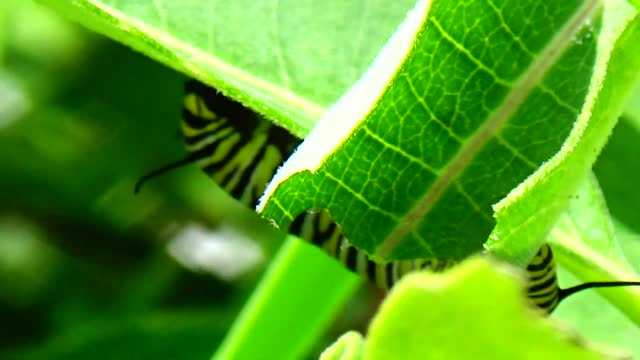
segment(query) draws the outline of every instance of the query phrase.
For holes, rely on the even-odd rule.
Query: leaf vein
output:
[[[363,129],[367,135],[368,135],[376,141],[380,143],[384,146],[403,156],[412,162],[417,163],[421,167],[429,171],[435,175],[439,175],[439,170],[432,167],[425,163],[423,160],[408,153],[401,148],[388,142],[384,139],[380,137],[376,134],[364,124]]]
[[[430,115],[432,119],[444,128],[450,135],[452,137],[458,141],[458,143],[462,143],[465,141],[461,137],[456,134],[453,131],[450,126],[448,126],[432,112],[431,108],[428,105],[424,100],[424,98],[418,94],[412,81],[408,74],[404,72],[403,76],[406,80],[409,87],[412,93],[418,102],[422,107]]]
[[[434,207],[451,184],[455,181],[491,138],[496,135],[520,107],[530,93],[544,77],[571,42],[574,34],[584,25],[586,19],[590,17],[601,5],[601,0],[587,0],[547,43],[536,60],[526,68],[502,103],[473,134],[466,143],[444,168],[441,174],[426,192],[404,216],[386,237],[376,253],[380,257],[385,258],[407,234],[411,232],[415,223],[424,217]],[[468,55],[473,61],[477,61],[463,48],[443,30],[437,20],[430,18],[430,20],[442,35]],[[482,63],[478,62],[478,66],[484,66]]]
[[[495,135],[498,142],[509,150],[514,156],[522,161],[533,170],[537,170],[538,166],[535,162],[529,159],[528,157],[521,153],[521,151],[515,147],[508,141],[502,136],[503,135],[499,133]]]
[[[398,216],[395,214],[385,210],[371,203],[361,194],[350,187],[340,179],[335,176],[328,171],[324,174],[330,179],[334,181],[341,187],[350,193],[364,204],[370,209],[374,210],[391,218],[395,220],[399,220]]]
[[[450,43],[459,51],[463,54],[477,66],[486,72],[493,77],[495,81],[502,85],[510,87],[512,86],[512,83],[498,76],[493,69],[486,65],[478,59],[469,51],[442,28],[441,24],[434,18],[430,16],[429,20],[443,37],[446,40]]]

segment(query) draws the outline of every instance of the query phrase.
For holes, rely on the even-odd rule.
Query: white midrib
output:
[[[426,216],[449,187],[458,177],[484,146],[506,123],[513,115],[531,91],[540,81],[557,60],[572,41],[573,37],[584,24],[586,20],[592,16],[602,4],[602,0],[586,0],[560,31],[556,34],[539,55],[530,65],[520,78],[514,84],[511,90],[501,105],[491,114],[487,120],[467,141],[465,145],[451,160],[445,167],[434,183],[422,197],[418,200],[413,208],[407,212],[385,238],[375,254],[380,258],[386,258],[402,239],[413,230],[415,224]]]

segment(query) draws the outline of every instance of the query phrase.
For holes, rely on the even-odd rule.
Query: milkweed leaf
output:
[[[637,279],[638,275],[628,262],[616,240],[616,235],[601,192],[595,177],[590,176],[584,180],[575,196],[570,199],[569,206],[559,219],[550,234],[549,239],[553,247],[558,263],[571,272],[583,282],[598,281],[632,281]],[[623,287],[615,289],[597,289],[603,296],[616,305],[632,320],[640,325],[640,289],[636,287]]]
[[[388,37],[402,20],[416,0],[387,1],[383,0],[353,1],[332,0],[319,2],[311,0],[289,0],[271,1],[241,0],[230,2],[223,0],[38,0],[46,5],[94,30],[119,41],[175,69],[214,87],[233,99],[241,101],[301,137],[307,134],[328,105],[334,102],[366,69]],[[354,14],[362,14],[357,20],[352,19]]]
[[[612,30],[602,13],[611,10],[599,1],[574,1],[541,5],[536,1],[496,4],[490,0],[459,3],[423,1],[419,3],[359,82],[328,111],[315,129],[272,181],[259,208],[265,216],[284,226],[300,212],[310,208],[327,208],[353,244],[380,259],[437,258],[462,259],[481,250],[489,235],[494,231],[491,245],[501,257],[524,264],[544,239],[544,232],[533,240],[525,237],[514,251],[502,237],[509,232],[500,227],[496,231],[493,206],[559,151],[579,118],[586,118],[592,110],[585,101],[599,89],[602,78],[594,77],[596,60],[609,59],[612,46],[599,47],[600,38],[615,39],[635,14],[629,9]],[[574,170],[585,174],[592,162],[581,159]],[[538,227],[548,231],[555,218]],[[572,193],[578,185],[569,183],[566,188]],[[535,197],[536,202],[549,202],[549,198]],[[498,223],[502,216],[498,207]]]
[[[553,247],[555,257],[560,268],[559,276],[563,287],[586,282],[599,281],[630,281],[638,279],[638,275],[628,262],[618,242],[618,238],[596,179],[592,174],[583,181],[577,193],[570,199],[568,208],[562,215],[550,233],[549,240]],[[594,291],[586,292],[565,301],[553,315],[554,318],[573,324],[585,338],[596,340],[631,351],[637,356],[639,349],[638,344],[640,316],[640,290],[636,287],[622,287],[614,289],[597,289],[603,298]],[[604,298],[617,307],[617,309],[606,303]]]
[[[387,298],[369,327],[364,347],[364,359],[454,359],[487,358],[495,359],[536,358],[588,359],[620,358],[622,354],[588,343],[567,329],[536,312],[524,301],[523,279],[515,275],[511,268],[506,268],[480,258],[472,258],[445,274],[415,273],[404,278]],[[460,340],[460,334],[473,334],[464,338],[464,344]]]
[[[569,200],[575,193],[605,144],[635,85],[640,78],[640,19],[636,10],[624,1],[605,1],[602,23],[602,29],[598,41],[598,51],[593,75],[585,105],[562,149],[499,203],[494,206],[497,223],[487,244],[488,248],[495,254],[523,266],[544,240],[548,232],[566,207]]]

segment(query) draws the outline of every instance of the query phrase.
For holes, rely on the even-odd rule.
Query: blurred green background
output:
[[[178,133],[184,77],[110,40],[94,34],[32,2],[23,0],[0,0],[0,320],[0,358],[159,358],[209,359],[255,285],[266,265],[281,243],[284,236],[229,197],[195,167],[187,167],[150,181],[137,196],[132,192],[136,180],[146,172],[185,155]],[[362,313],[353,313],[326,336],[327,345],[343,330],[364,319],[370,306],[361,303]]]
[[[258,280],[263,268],[282,242],[282,235],[223,193],[195,167],[186,167],[151,181],[138,196],[133,194],[134,182],[147,171],[185,156],[178,133],[183,76],[107,39],[90,32],[27,0],[0,0],[0,323],[0,357],[25,359],[86,358],[159,358],[209,359]],[[620,234],[622,245],[634,266],[640,261],[640,160],[640,96],[638,92],[595,168]],[[566,301],[557,317],[570,320],[590,337],[640,353],[640,332],[595,293]],[[315,354],[347,328],[363,329],[379,298],[369,287],[363,291],[317,347]],[[602,323],[593,316],[594,309],[603,309]]]

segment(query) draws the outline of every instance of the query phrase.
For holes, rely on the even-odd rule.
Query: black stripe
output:
[[[251,206],[254,210],[256,208],[260,199],[260,198],[264,192],[264,189],[258,194],[260,195],[256,195],[256,192],[252,191],[251,191],[249,195],[248,204],[251,204]],[[264,186],[265,184],[264,188],[267,188],[265,183]]]
[[[532,282],[545,278],[551,273],[555,271],[553,267],[551,266],[547,266],[546,268],[537,270],[536,271],[532,271],[528,269],[528,273],[529,277],[531,283]]]
[[[556,296],[548,301],[541,303],[536,303],[536,306],[544,310],[546,310],[549,312],[551,312],[557,306],[557,302],[555,305],[554,302],[556,302],[558,300]]]
[[[191,157],[198,159],[202,159],[211,158],[215,153],[217,149],[217,148],[223,140],[226,140],[226,138],[220,138],[222,139],[218,139],[211,143],[197,150],[193,151],[191,151]]]
[[[530,263],[527,267],[528,272],[529,271],[538,271],[543,269],[553,262],[553,253],[550,248],[549,245],[545,244],[538,252],[534,258],[539,258],[541,255],[545,247],[549,248],[548,249],[547,256],[543,258],[541,263],[537,264]]]
[[[419,265],[419,270],[428,270],[433,271],[433,263],[432,259],[425,259],[423,263]]]
[[[184,86],[184,90],[185,94],[195,94],[199,96],[204,94],[205,96],[211,92],[217,92],[215,89],[204,84],[195,79],[191,78],[185,82]]]
[[[194,79],[191,79],[185,83],[185,94],[193,93],[200,97],[205,104],[207,108],[219,116],[232,120],[228,123],[238,131],[245,134],[250,134],[259,126],[260,122],[266,121],[256,113],[243,105],[239,102],[227,97],[214,88],[208,86]]]
[[[548,296],[556,294],[555,295],[554,297],[558,297],[557,296],[558,289],[554,287],[552,288],[550,288],[549,291],[534,294],[528,293],[527,296],[532,299],[550,297]]]
[[[376,271],[377,263],[373,262],[367,255],[366,260],[366,274],[369,280],[373,282],[375,282],[376,278]]]
[[[240,103],[225,96],[214,88],[208,86],[193,79],[187,82],[186,87],[186,93],[196,93],[204,102],[207,108],[218,115],[225,118],[235,120],[231,122],[232,126],[242,132],[247,133],[251,133],[258,125],[259,120],[257,114]]]
[[[393,286],[395,282],[393,278],[393,264],[394,263],[390,262],[384,265],[384,269],[386,274],[386,277],[387,289],[391,289]]]
[[[352,271],[357,272],[357,258],[358,252],[353,246],[349,246],[346,250],[347,252],[345,261],[345,265],[348,269]]]
[[[304,212],[304,213],[299,214],[293,221],[289,227],[288,232],[293,235],[295,235],[299,237],[302,237],[302,232],[305,219],[308,213]],[[309,241],[309,239],[305,239],[303,240]]]
[[[182,108],[182,119],[185,125],[186,125],[190,128],[197,130],[201,129],[209,125],[214,121],[220,121],[219,118],[213,119],[206,119],[193,113],[186,108]]]
[[[236,156],[238,155],[239,150],[247,144],[241,137],[228,151],[222,158],[215,162],[204,166],[203,170],[210,175],[214,175],[218,172],[229,162]],[[219,185],[223,187],[228,182],[230,178],[233,175],[231,171],[223,180],[219,182]],[[218,146],[217,141],[210,145]],[[212,147],[208,145],[202,150]]]
[[[557,282],[557,279],[555,275],[554,275],[542,283],[528,288],[527,291],[532,293],[535,292],[546,289],[553,286],[556,286]]]
[[[283,160],[285,160],[292,154],[294,150],[301,142],[301,140],[282,128],[275,126],[271,126],[268,131],[268,140],[270,144],[276,146],[282,155]]]
[[[527,267],[527,271],[532,272],[536,272],[542,270],[543,270],[547,267],[549,267],[552,261],[552,258],[548,258],[542,263],[535,265],[537,264],[529,264]]]
[[[212,137],[217,134],[225,130],[229,129],[229,126],[223,126],[210,131],[202,132],[192,136],[183,135],[183,140],[186,145],[193,145],[198,143],[207,138]],[[230,131],[219,139],[224,139],[228,138],[234,134],[234,131]]]
[[[323,214],[322,212],[318,212],[312,215],[314,216],[313,221],[312,237],[311,241],[313,245],[321,246],[333,235],[336,230],[337,225],[331,221],[329,225],[325,231],[321,231],[321,217]]]
[[[263,161],[266,150],[266,146],[264,145],[259,149],[258,153],[254,156],[248,166],[245,167],[238,182],[230,191],[230,192],[234,198],[239,199],[247,187],[251,187],[251,177],[256,170],[260,167],[259,163]],[[257,188],[261,186],[260,193],[264,192],[267,184],[253,184],[253,187],[257,189]],[[258,204],[253,204],[249,203],[248,205],[254,207]],[[272,172],[271,177],[274,176]]]

